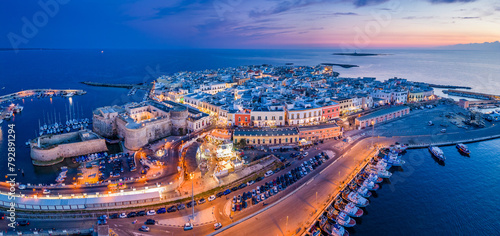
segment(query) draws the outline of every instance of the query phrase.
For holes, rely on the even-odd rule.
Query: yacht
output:
[[[461,143],[460,143],[456,145],[456,147],[459,151],[459,152],[468,156],[469,154],[470,156],[470,151],[467,146]]]
[[[371,173],[365,178],[376,183],[381,183],[383,180],[384,179],[378,176],[378,175],[374,173]]]
[[[341,194],[344,199],[353,203],[357,206],[360,207],[366,207],[369,203],[369,201],[365,198],[362,197],[357,193],[349,191],[345,191]]]
[[[444,162],[446,159],[445,155],[444,157],[444,152],[439,148],[435,146],[429,146],[429,150],[434,157],[435,157],[440,161]]]
[[[369,189],[363,186],[360,187],[355,191],[363,197],[366,198],[368,198],[372,196],[372,194]]]

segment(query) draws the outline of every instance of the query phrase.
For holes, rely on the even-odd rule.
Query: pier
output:
[[[428,86],[436,88],[454,89],[465,89],[469,90],[473,88],[466,86],[459,86],[447,85],[431,84],[427,84]]]

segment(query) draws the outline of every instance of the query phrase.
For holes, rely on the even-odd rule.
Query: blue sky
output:
[[[188,1],[172,0],[118,1],[34,0],[32,1],[4,1],[1,8],[0,19],[2,21],[0,47],[32,48],[37,47],[60,48],[275,48],[353,47],[358,48],[397,47],[423,47],[464,43],[476,43],[500,40],[500,2],[493,0],[390,0],[291,0],[287,1],[265,0],[246,1],[240,0],[210,0]]]

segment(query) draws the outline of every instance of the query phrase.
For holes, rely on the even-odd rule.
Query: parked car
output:
[[[159,208],[156,213],[159,214],[163,214],[167,212],[166,209],[167,208]]]
[[[209,203],[210,202],[216,199],[216,196],[215,195],[211,195],[208,199]]]
[[[97,222],[98,225],[107,225],[107,223],[106,219],[99,219]]]
[[[181,210],[186,208],[187,207],[183,204],[181,204],[177,206],[177,210]]]
[[[244,183],[240,185],[239,184],[238,189],[241,189],[247,186],[247,185],[248,184]]]
[[[261,176],[257,178],[256,178],[255,182],[256,182],[260,181],[264,179],[265,178]]]
[[[156,215],[156,211],[154,210],[148,210],[150,211],[146,212],[146,215],[150,216],[151,215]]]
[[[123,212],[123,214],[122,212],[119,216],[119,218],[126,218],[127,216],[127,214]]]
[[[137,216],[145,216],[146,214],[146,212],[144,211],[139,211],[137,214]]]
[[[271,171],[267,171],[265,174],[265,178],[266,177],[270,176],[274,174],[274,172],[270,170]]]
[[[198,203],[199,204],[207,203],[205,202],[207,201],[203,198],[199,200]]]
[[[135,212],[131,212],[127,214],[127,218],[129,218],[136,217],[137,213]]]
[[[238,190],[240,188],[236,187],[232,187],[234,188],[231,188],[232,193],[233,192]]]
[[[224,191],[223,194],[226,195],[230,194],[232,192],[230,191],[232,190],[228,189]]]
[[[216,197],[222,197],[224,194],[225,196],[224,192],[218,192],[216,195]]]
[[[157,222],[153,219],[147,219],[144,224],[149,225],[153,225]]]
[[[248,187],[249,186],[255,183],[255,181],[253,180],[251,180],[247,182]]]
[[[167,211],[169,213],[177,211],[177,207],[176,206],[172,206],[168,208]]]
[[[115,214],[111,214],[109,218],[111,219],[115,219],[119,217],[118,213],[113,213]]]

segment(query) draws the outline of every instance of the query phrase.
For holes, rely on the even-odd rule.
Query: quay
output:
[[[480,99],[487,100],[500,100],[500,96],[499,95],[495,95],[483,93],[473,92],[468,91],[454,90],[450,89],[448,90],[443,90],[443,93],[450,95],[464,97]]]
[[[137,88],[141,88],[143,89],[148,87],[149,86],[142,84],[144,83],[134,84],[119,84],[107,83],[93,82],[89,81],[85,81],[80,83],[91,86],[102,87],[109,87],[120,88],[124,88],[131,89],[135,87]]]

